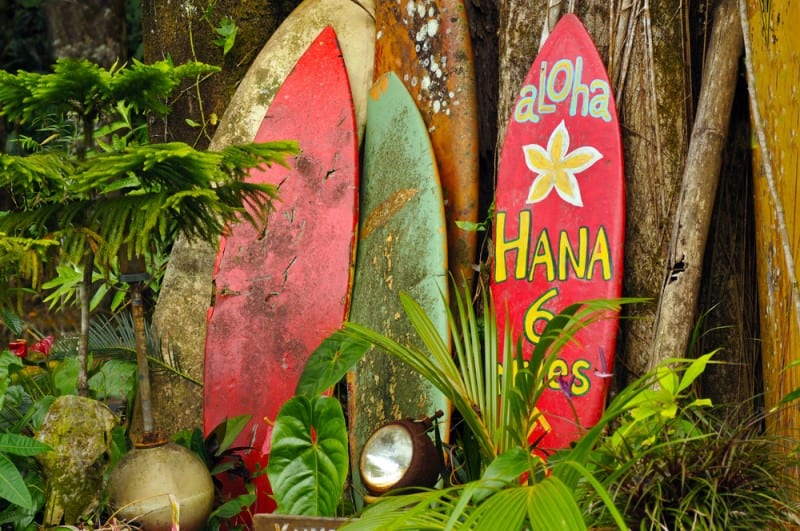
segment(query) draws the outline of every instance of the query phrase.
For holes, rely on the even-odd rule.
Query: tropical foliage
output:
[[[80,270],[81,339],[78,350],[83,374],[86,370],[90,294],[95,266],[106,276],[115,269],[117,260],[162,255],[179,233],[212,242],[228,223],[245,221],[262,228],[277,192],[275,186],[249,183],[244,179],[251,168],[283,162],[283,157],[298,150],[294,142],[230,146],[219,152],[199,151],[183,143],[147,144],[147,116],[165,116],[169,111],[166,101],[182,80],[214,72],[219,68],[195,62],[176,66],[165,60],[148,66],[135,60],[130,66],[105,69],[88,61],[61,59],[49,74],[0,71],[0,114],[12,122],[30,125],[38,134],[20,137],[21,155],[0,154],[0,188],[10,197],[14,209],[0,213],[0,236],[20,259],[21,271],[37,288],[46,268],[40,242],[58,242],[47,250],[49,262],[67,266],[60,272]],[[86,394],[85,378],[80,379],[79,390]]]
[[[216,72],[218,68],[195,62],[177,66],[166,60],[149,65],[134,60],[131,65],[105,69],[88,61],[64,59],[57,62],[49,74],[0,71],[0,115],[16,128],[12,153],[0,154],[0,189],[10,206],[0,213],[0,272],[4,286],[28,286],[38,291],[44,284],[54,290],[51,302],[77,301],[81,309],[81,332],[77,342],[67,342],[72,354],[61,357],[55,352],[37,365],[25,359],[23,370],[12,369],[18,384],[2,389],[8,407],[13,401],[23,416],[43,413],[56,395],[76,393],[104,399],[122,393],[131,405],[136,380],[130,370],[134,364],[116,359],[99,364],[93,362],[109,353],[130,357],[130,322],[100,328],[91,345],[89,312],[112,286],[119,287],[121,262],[141,257],[150,268],[163,260],[178,233],[212,242],[228,224],[246,222],[262,229],[277,193],[277,187],[245,181],[250,169],[284,162],[284,157],[298,150],[292,141],[230,146],[218,152],[201,151],[182,143],[148,144],[147,118],[164,116],[169,112],[168,99],[184,80]],[[10,299],[20,288],[4,288],[2,308],[5,324],[18,322],[10,308]],[[29,498],[12,497],[0,509],[36,511]],[[28,416],[2,431],[26,437],[33,427]],[[3,450],[3,463],[8,455],[26,457],[18,445]],[[127,449],[124,433],[116,445],[112,461]],[[128,377],[126,389],[112,387],[125,370]],[[92,302],[90,290],[108,281],[96,294]],[[32,464],[31,477],[42,477]]]
[[[674,529],[778,527],[797,521],[796,497],[799,487],[785,468],[799,463],[786,442],[763,437],[759,418],[742,425],[720,422],[710,401],[695,397],[692,388],[712,360],[714,352],[689,360],[671,360],[619,392],[608,406],[602,418],[571,447],[542,461],[527,438],[536,415],[535,403],[547,382],[547,366],[577,331],[633,300],[591,302],[568,307],[547,325],[529,363],[523,363],[506,336],[502,372],[496,366],[498,339],[491,296],[482,297],[484,312],[479,319],[466,297],[456,297],[457,317],[450,315],[456,355],[454,361],[420,306],[402,294],[404,308],[426,349],[403,346],[376,332],[350,322],[325,340],[311,357],[297,387],[298,394],[315,395],[334,385],[373,344],[406,362],[428,378],[451,400],[469,428],[450,456],[461,455],[449,465],[455,468],[478,455],[475,476],[453,474],[441,489],[385,494],[344,527],[348,529],[585,529],[589,526],[604,528]],[[329,417],[320,414],[311,422],[293,406],[282,413],[297,431],[274,431],[272,444],[290,447],[280,466],[282,472],[306,470],[303,481],[279,483],[289,500],[298,500],[301,482],[303,495],[311,496],[336,475],[318,465],[335,459],[313,440],[313,426],[323,425]],[[315,459],[301,458],[297,440],[302,440]],[[316,515],[305,507],[286,505],[287,512]]]

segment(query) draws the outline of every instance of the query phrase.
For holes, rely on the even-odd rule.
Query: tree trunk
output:
[[[142,18],[145,60],[149,63],[169,56],[177,64],[195,60],[221,66],[223,70],[210,78],[188,85],[171,104],[172,111],[168,118],[151,127],[151,140],[155,142],[178,140],[203,148],[208,145],[218,118],[222,116],[227,104],[237,85],[269,37],[300,0],[248,1],[218,0],[212,10],[203,11],[205,3],[144,1]],[[182,370],[197,380],[202,380],[205,339],[205,323],[201,316],[205,316],[211,300],[211,272],[216,251],[213,246],[207,243],[189,242],[181,237],[174,247],[161,289],[153,320],[167,359],[176,360]],[[152,408],[154,429],[166,431],[168,435],[180,430],[202,426],[202,388],[189,381],[167,373],[155,372],[151,374],[153,401]],[[212,42],[220,37],[215,31],[225,17],[230,17],[238,28],[234,45],[228,54]],[[141,423],[137,415],[132,432],[141,433]]]
[[[142,20],[145,61],[150,62],[171,57],[176,64],[194,60],[220,66],[221,72],[187,87],[176,100],[170,102],[171,112],[169,117],[151,129],[151,141],[179,140],[202,148],[207,146],[213,134],[216,121],[224,112],[231,95],[264,44],[283,20],[299,2],[299,0],[246,1],[222,0],[215,2],[165,2],[157,0],[146,0],[142,7]],[[213,42],[221,37],[215,30],[227,16],[238,26],[234,46],[224,56],[222,47]]]
[[[756,251],[762,344],[762,362],[764,381],[764,399],[767,411],[771,411],[785,395],[800,386],[800,366],[794,365],[800,356],[800,294],[797,282],[797,264],[800,259],[800,213],[798,169],[800,165],[800,109],[796,103],[797,81],[800,77],[800,64],[798,57],[800,11],[789,3],[748,0],[740,6],[745,15],[747,47],[748,78],[751,100],[751,116],[756,144],[753,148],[756,232]],[[767,417],[767,429],[774,435],[796,437],[800,419],[795,401]]]
[[[127,61],[125,9],[124,0],[82,0],[78,2],[74,0],[46,0],[42,7],[46,17],[53,53],[56,58],[70,57],[88,59],[107,68],[118,61],[121,63]]]
[[[736,0],[721,0],[714,12],[713,29],[705,65],[697,113],[688,152],[676,217],[669,250],[667,268],[656,317],[653,347],[646,368],[653,369],[665,360],[686,356],[694,326],[703,268],[703,261],[718,183],[738,72],[738,66],[743,44]]]

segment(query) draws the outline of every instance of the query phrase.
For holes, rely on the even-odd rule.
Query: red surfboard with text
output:
[[[493,244],[494,254],[491,285],[498,312],[498,328],[502,331],[509,319],[513,338],[523,337],[524,355],[528,357],[548,320],[568,305],[592,299],[619,297],[621,291],[625,216],[623,160],[619,125],[613,95],[605,68],[588,33],[575,15],[565,15],[546,41],[524,81],[510,119],[499,164]],[[566,447],[601,417],[613,363],[618,322],[616,318],[597,321],[575,335],[577,340],[562,349],[547,376],[549,387],[538,403],[543,438],[536,445],[543,452]]]

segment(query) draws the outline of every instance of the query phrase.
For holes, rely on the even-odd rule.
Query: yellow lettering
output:
[[[505,239],[507,212],[498,212],[496,218],[495,245],[495,268],[494,277],[496,282],[502,282],[508,279],[506,261],[506,254],[516,250],[516,257],[515,278],[525,278],[531,223],[531,213],[527,210],[519,211],[519,232],[516,238]]]
[[[528,280],[533,282],[535,273],[536,266],[543,265],[545,268],[545,274],[548,282],[552,282],[555,278],[555,267],[553,254],[547,230],[545,229],[540,234],[536,246],[530,269]]]
[[[563,281],[568,279],[568,265],[574,272],[576,278],[581,279],[585,278],[588,252],[588,227],[580,227],[578,235],[578,248],[577,253],[572,247],[566,231],[561,231],[559,241],[558,279]]]
[[[611,263],[609,247],[607,236],[604,227],[601,226],[598,231],[590,260],[589,261],[589,270],[586,278],[589,280],[593,279],[595,265],[600,263],[602,274],[602,279],[607,281],[611,279]]]
[[[543,61],[541,65],[539,84],[538,113],[543,114],[547,114],[555,111],[555,105],[551,103],[545,103],[545,96],[546,90],[545,90],[547,78],[547,62]]]
[[[560,390],[560,384],[559,377],[565,377],[569,372],[568,366],[565,360],[558,358],[550,365],[547,377],[547,380],[551,389],[556,390]]]
[[[541,335],[536,329],[538,321],[544,322],[542,328],[546,327],[547,323],[556,315],[551,311],[543,307],[546,302],[558,295],[558,288],[551,288],[537,299],[526,311],[523,320],[524,331],[526,339],[535,345],[540,341]]]
[[[587,116],[589,109],[590,94],[589,87],[581,81],[582,75],[582,70],[583,62],[582,57],[576,57],[574,80],[572,88],[572,95],[570,103],[570,116],[574,116],[579,112],[578,110],[579,98],[582,97],[582,103],[580,112],[581,116]]]
[[[589,377],[586,373],[591,367],[591,365],[586,359],[578,359],[572,366],[571,373],[574,378],[572,383],[571,394],[575,396],[582,396],[589,392],[591,385],[591,381]]]

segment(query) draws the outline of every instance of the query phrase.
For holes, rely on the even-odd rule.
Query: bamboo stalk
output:
[[[758,105],[756,82],[752,58],[752,49],[750,41],[750,29],[745,0],[738,0],[739,14],[744,38],[745,64],[748,86],[749,103],[751,115],[751,121],[756,137],[763,164],[763,169],[770,195],[774,205],[774,212],[778,226],[778,231],[785,260],[786,270],[789,280],[794,308],[795,325],[800,332],[800,291],[786,222],[785,211],[778,191],[763,121]]]
[[[696,117],[691,137],[667,263],[667,267],[654,326],[653,342],[647,368],[652,369],[668,358],[685,357],[693,328],[703,266],[703,259],[713,209],[738,73],[738,61],[743,49],[743,40],[736,0],[722,0],[715,9],[713,25]]]

